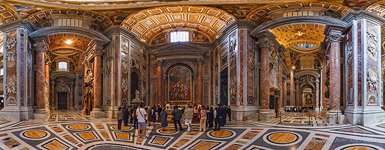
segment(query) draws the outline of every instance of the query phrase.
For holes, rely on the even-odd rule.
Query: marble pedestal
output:
[[[252,119],[258,119],[257,111],[257,107],[253,106],[231,106],[231,111],[232,109],[231,116],[232,117],[231,119],[235,121],[242,121]]]
[[[50,112],[48,112],[44,109],[36,109],[34,115],[34,119],[43,120],[47,120],[49,118],[50,114]]]
[[[103,111],[99,108],[92,108],[94,109],[90,112],[90,116],[93,118],[105,118],[106,117],[106,113],[105,112],[101,112]]]
[[[106,109],[107,117],[111,119],[116,119],[116,112],[118,111],[117,107],[109,107]]]
[[[345,110],[345,117],[346,115],[344,122],[347,123],[356,125],[356,124],[365,126],[372,125],[385,122],[385,114],[384,110],[377,108],[378,109],[374,109],[364,110],[366,111],[350,109]]]
[[[19,121],[31,119],[34,117],[33,114],[33,109],[29,107],[24,108],[14,107],[8,107],[10,106],[3,108],[0,112],[0,116],[7,120],[12,121]]]
[[[345,117],[341,112],[340,110],[331,110],[326,113],[327,119],[329,123],[330,124],[334,125],[338,124],[342,124],[344,120],[344,116]]]
[[[258,120],[261,121],[266,121],[272,118],[275,118],[276,116],[275,112],[273,111],[275,110],[265,109],[260,109],[259,113],[258,117],[259,116]]]

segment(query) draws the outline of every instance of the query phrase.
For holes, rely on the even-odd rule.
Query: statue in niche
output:
[[[92,70],[87,69],[84,79],[83,90],[84,91],[83,98],[84,109],[87,109],[85,110],[88,114],[90,112],[91,104],[92,99],[93,101],[93,75],[91,71]]]
[[[271,78],[270,83],[273,87],[277,87],[277,66],[272,64],[271,63],[270,78]]]
[[[229,51],[231,52],[235,51],[236,47],[236,39],[234,38],[233,37],[230,41]]]

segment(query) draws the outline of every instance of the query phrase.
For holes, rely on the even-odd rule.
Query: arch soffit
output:
[[[139,80],[143,79],[142,78],[140,70],[135,68],[131,68],[131,73],[136,73],[138,76]]]
[[[235,17],[223,10],[215,8],[203,6],[167,6],[163,7],[160,7],[143,10],[135,14],[130,15],[122,22],[121,27],[131,32],[144,42],[150,42],[150,39],[164,30],[171,29],[190,28],[195,29],[207,35],[212,39],[219,37],[223,30],[224,30],[236,21]]]
[[[181,44],[179,43],[172,43],[158,47],[159,46],[152,47],[154,48],[149,51],[155,54],[158,53],[162,53],[167,51],[168,52],[175,50],[185,50],[191,52],[193,51],[198,52],[205,52],[209,50],[209,48],[204,45],[199,45],[192,43],[188,42],[186,43]]]
[[[3,23],[10,23],[20,19],[19,15],[18,15],[14,9],[6,4],[2,3],[0,3],[0,26]]]
[[[53,72],[51,76],[51,80],[54,80],[61,77],[65,77],[71,79],[69,80],[74,80],[75,78],[75,76],[69,72]]]
[[[307,88],[305,87],[310,87],[313,91],[316,90],[314,85],[310,83],[303,83],[300,85],[300,89]]]
[[[31,33],[30,36],[32,38],[44,37],[55,34],[61,34],[65,33],[72,34],[79,34],[87,37],[91,39],[93,39],[102,45],[103,45],[107,44],[110,40],[106,36],[99,32],[94,30],[82,28],[80,27],[61,26],[57,27],[49,27],[40,29]]]
[[[82,17],[91,18],[97,25],[101,26],[101,31],[105,31],[108,28],[112,26],[113,26],[113,22],[106,16],[99,14],[95,12],[82,10],[66,9],[51,9],[49,10],[42,10],[35,13],[31,15],[26,19],[36,26],[38,26],[38,23],[41,23],[41,20],[52,15],[74,15]]]
[[[316,78],[317,80],[320,76],[320,74],[315,71],[301,71],[295,74],[295,78],[298,79],[303,76],[306,75],[310,75]]]
[[[256,28],[252,30],[251,35],[256,36],[271,29],[277,28],[278,27],[285,26],[291,24],[319,24],[327,26],[331,26],[339,28],[344,29],[348,27],[348,23],[345,22],[341,20],[334,18],[325,17],[319,16],[297,16],[295,17],[291,17],[281,18],[269,21],[262,24],[256,27]]]
[[[341,17],[345,15],[348,12],[352,10],[351,8],[341,5],[333,3],[321,2],[295,2],[291,3],[277,4],[263,6],[255,9],[251,11],[251,12],[247,14],[246,19],[248,21],[256,23],[254,24],[259,24],[271,19],[265,17],[267,17],[267,16],[273,12],[281,11],[284,12],[287,10],[294,10],[309,9],[307,10],[320,9],[329,10],[336,14],[338,14],[340,18]],[[274,18],[277,19],[279,18]]]
[[[366,11],[371,12],[378,15],[378,16],[385,17],[385,1],[379,1],[369,6],[365,9]]]

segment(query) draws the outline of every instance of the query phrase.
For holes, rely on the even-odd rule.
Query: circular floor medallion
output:
[[[283,131],[278,131],[276,132],[272,132],[265,135],[264,138],[265,142],[266,142],[272,145],[279,146],[287,146],[296,144],[302,140],[302,136],[298,134],[293,132]]]
[[[156,130],[156,132],[162,135],[174,135],[178,133],[179,133],[179,131],[175,131],[174,129],[167,128],[164,130],[163,130],[160,128]]]
[[[337,148],[335,149],[338,150],[384,150],[384,149],[378,146],[369,144],[347,144],[349,145],[344,145]]]
[[[66,128],[72,130],[76,131],[80,131],[87,130],[91,128],[90,125],[86,124],[69,124],[71,125],[67,125]]]
[[[129,131],[133,129],[131,125],[130,126],[126,126],[122,125],[121,128],[122,131]],[[116,129],[117,131],[118,127],[117,125],[112,125],[110,128],[110,129],[115,131]]]
[[[49,132],[48,132],[44,130],[36,129],[32,129],[34,130],[29,130],[21,132],[21,137],[32,140],[41,140],[46,138],[50,136]]]
[[[210,131],[207,133],[207,137],[208,136],[215,139],[228,139],[233,137],[237,134],[234,131],[226,129],[222,129],[218,131]]]

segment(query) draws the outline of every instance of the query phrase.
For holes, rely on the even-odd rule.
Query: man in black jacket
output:
[[[183,129],[180,121],[182,117],[182,111],[178,109],[178,106],[176,105],[174,106],[173,119],[174,123],[175,131],[178,131],[177,126],[179,124],[180,131],[184,130]]]
[[[218,108],[217,106],[214,111],[215,123],[215,129],[214,129],[215,131],[220,130],[220,128],[222,121],[222,115],[223,117],[222,113],[222,109],[221,107],[223,106],[219,105],[218,104]]]
[[[123,114],[123,118],[124,126],[128,126],[129,114],[128,110],[126,106],[123,106],[122,112]]]

